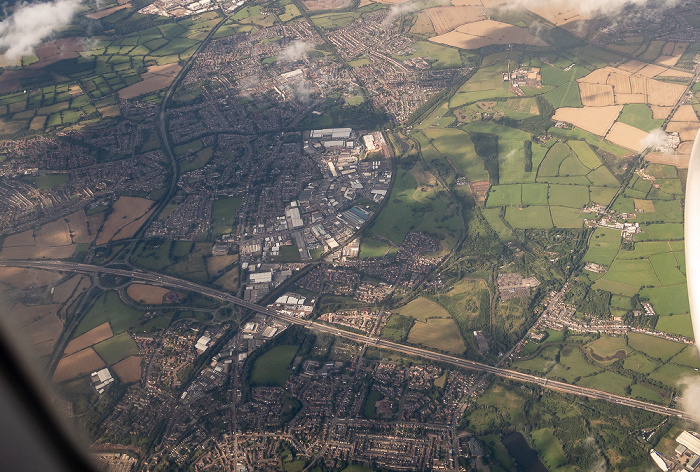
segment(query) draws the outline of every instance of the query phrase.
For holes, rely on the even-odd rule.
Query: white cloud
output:
[[[683,378],[678,383],[683,387],[683,391],[679,404],[680,402],[681,409],[688,414],[694,419],[694,421],[700,424],[700,382],[698,382],[697,378]]]
[[[23,56],[33,54],[34,47],[57,31],[69,24],[80,5],[80,0],[56,0],[52,2],[29,4],[23,4],[18,8],[7,18],[0,23],[0,51],[7,62],[15,62]]]
[[[583,15],[587,16],[606,15],[611,15],[620,12],[625,6],[634,5],[643,7],[650,6],[668,8],[675,6],[679,0],[662,0],[658,1],[646,0],[589,0],[585,1],[575,0],[517,0],[513,2],[525,8],[529,5],[535,5],[539,7],[550,5],[554,7],[562,7],[576,9]]]
[[[639,142],[646,148],[650,147],[654,149],[662,148],[666,148],[666,140],[668,135],[661,129],[657,129],[652,131],[644,138]]]
[[[279,55],[279,61],[286,62],[291,62],[300,60],[305,59],[309,50],[313,49],[313,45],[302,41],[294,41],[287,46]]]

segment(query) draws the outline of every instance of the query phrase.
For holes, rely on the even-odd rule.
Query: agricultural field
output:
[[[124,239],[132,237],[149,216],[152,211],[153,201],[141,198],[123,196],[113,203],[111,212],[103,224],[97,237],[96,244],[101,245],[116,240]]]
[[[133,283],[127,287],[127,295],[133,300],[139,303],[148,305],[157,304],[163,304],[163,298],[170,290],[162,287],[158,287],[150,285]]]
[[[141,378],[141,365],[142,357],[138,356],[130,356],[113,365],[112,368],[121,381],[125,383],[130,383],[139,381]]]
[[[119,334],[94,345],[93,348],[104,361],[108,365],[112,365],[130,356],[138,355],[139,351],[137,346],[130,334],[126,332],[123,332]]]
[[[82,374],[90,373],[98,370],[104,367],[105,363],[91,347],[82,350],[71,355],[61,358],[52,377],[54,383],[59,383],[74,378]]]
[[[138,321],[142,314],[142,312],[128,307],[121,302],[117,293],[113,291],[108,291],[96,300],[94,304],[78,326],[73,336],[77,337],[99,326],[108,321],[114,333],[119,333],[128,329],[138,326]]]
[[[69,342],[64,351],[64,355],[69,355],[105,340],[113,336],[113,333],[109,323],[106,322],[73,339]]]

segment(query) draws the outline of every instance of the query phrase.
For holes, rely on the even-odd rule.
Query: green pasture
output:
[[[618,120],[619,122],[624,123],[647,132],[660,128],[664,120],[658,119],[653,119],[653,115],[651,110],[647,104],[628,104],[624,106]]]
[[[130,356],[139,354],[139,350],[138,347],[131,336],[128,332],[123,332],[106,340],[96,344],[93,347],[100,357],[104,360],[107,365],[112,365]]]
[[[550,229],[553,225],[552,220],[548,206],[530,206],[525,208],[509,207],[506,209],[505,220],[514,228],[529,229]]]
[[[679,353],[685,346],[685,344],[639,333],[631,332],[627,334],[629,346],[634,349],[647,355],[652,358],[661,360],[662,362],[666,362]]]
[[[597,227],[590,240],[589,248],[585,255],[584,260],[608,266],[612,263],[619,250],[621,239],[621,231],[609,228]]]
[[[640,296],[648,299],[653,306],[655,310],[659,315],[682,314],[690,311],[687,293],[687,285],[684,283],[672,286],[658,287],[646,287],[641,290]]]
[[[292,345],[281,345],[273,348],[262,355],[256,360],[252,368],[250,380],[253,385],[266,386],[274,386],[283,387],[290,374],[288,368],[292,361],[298,349],[298,346]]]

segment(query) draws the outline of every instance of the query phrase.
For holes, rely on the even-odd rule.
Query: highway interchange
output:
[[[40,261],[1,261],[0,267],[19,267],[89,274],[103,273],[126,277],[137,280],[149,282],[161,286],[194,292],[231,303],[275,318],[290,323],[300,325],[312,330],[342,337],[361,344],[365,344],[459,367],[492,374],[504,378],[520,382],[537,384],[543,387],[569,394],[586,397],[648,411],[668,416],[675,416],[687,420],[692,420],[691,416],[683,411],[605,392],[595,389],[578,386],[481,363],[419,348],[400,344],[339,329],[335,327],[317,323],[280,312],[276,310],[243,300],[230,294],[171,276],[139,269],[129,270],[53,260]]]

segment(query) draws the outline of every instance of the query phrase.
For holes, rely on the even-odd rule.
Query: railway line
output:
[[[289,323],[303,326],[308,329],[345,338],[361,344],[365,344],[462,368],[491,374],[514,381],[539,385],[545,388],[565,393],[644,410],[667,416],[674,416],[686,420],[694,420],[690,415],[680,410],[610,393],[595,389],[579,386],[452,356],[416,347],[404,345],[373,337],[347,331],[334,327],[299,318],[276,310],[243,300],[228,293],[175,277],[139,269],[130,270],[54,260],[33,261],[29,260],[0,261],[0,267],[17,267],[88,274],[104,273],[152,283],[160,286],[190,291],[235,304]]]

